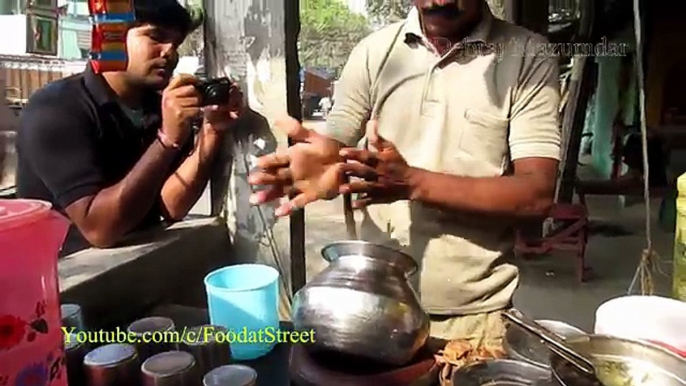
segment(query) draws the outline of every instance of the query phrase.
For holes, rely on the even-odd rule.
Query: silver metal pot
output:
[[[293,299],[292,318],[295,329],[303,331],[314,330],[314,342],[305,346],[311,353],[330,352],[354,356],[389,365],[397,366],[406,365],[425,344],[429,335],[429,317],[422,308],[417,295],[408,282],[408,278],[417,272],[418,266],[410,256],[390,248],[361,241],[344,241],[331,244],[322,249],[322,255],[331,264],[296,294]]]

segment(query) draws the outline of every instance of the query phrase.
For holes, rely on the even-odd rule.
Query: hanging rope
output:
[[[637,283],[640,282],[642,295],[652,295],[654,292],[654,284],[652,276],[652,271],[658,269],[659,258],[656,252],[653,248],[651,221],[652,217],[651,213],[648,152],[647,135],[646,110],[645,105],[645,77],[643,63],[643,34],[640,5],[642,0],[633,0],[634,16],[634,26],[636,42],[636,69],[638,77],[638,83],[640,110],[640,122],[642,142],[644,192],[645,210],[645,219],[646,247],[642,253],[641,260],[628,290],[629,295],[633,294]]]

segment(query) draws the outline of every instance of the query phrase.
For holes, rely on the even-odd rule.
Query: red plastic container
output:
[[[59,250],[64,241],[70,223],[63,216],[52,210],[50,203],[27,200],[0,200],[0,385],[32,385],[67,386],[67,377],[65,368],[58,285],[57,260]]]

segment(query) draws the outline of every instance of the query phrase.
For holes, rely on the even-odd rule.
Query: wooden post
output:
[[[285,47],[287,82],[287,109],[290,116],[302,121],[302,110],[300,94],[300,67],[298,53],[298,38],[300,30],[300,0],[284,0],[285,18]],[[290,217],[290,243],[292,290],[294,294],[306,284],[305,228],[305,210],[301,209]],[[293,144],[289,138],[289,145]]]

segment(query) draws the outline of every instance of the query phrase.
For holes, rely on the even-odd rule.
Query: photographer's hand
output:
[[[239,119],[244,108],[244,96],[240,88],[234,84],[231,88],[229,101],[226,105],[218,106],[207,106],[203,108],[204,117],[203,126],[203,131],[207,131],[210,133],[223,133],[230,129],[238,119]]]
[[[200,112],[200,95],[194,86],[197,82],[196,78],[186,75],[182,75],[173,79],[163,93],[162,98],[162,114],[163,122],[161,130],[167,138],[175,144],[180,146],[187,140],[191,132],[191,125],[193,120],[197,117]]]

